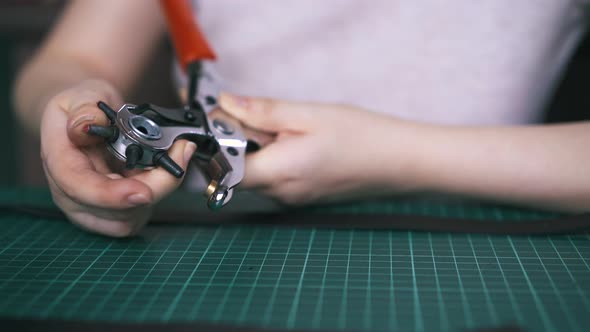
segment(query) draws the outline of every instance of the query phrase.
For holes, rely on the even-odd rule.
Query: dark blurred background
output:
[[[4,117],[0,124],[0,139],[3,143],[4,152],[0,164],[0,185],[26,185],[33,186],[44,185],[44,177],[40,164],[38,139],[24,133],[15,118],[11,104],[11,86],[18,69],[27,59],[46,34],[52,23],[59,14],[64,1],[56,0],[1,0],[0,8],[0,106],[4,111]],[[556,94],[545,112],[545,121],[550,123],[590,119],[590,37],[586,37],[573,57]],[[128,102],[136,103],[148,100],[159,105],[172,105],[177,102],[171,79],[170,68],[172,51],[168,43],[163,41],[158,54],[144,74],[146,78],[131,97]]]
[[[39,145],[37,137],[26,134],[15,118],[11,103],[12,85],[14,78],[20,67],[31,55],[49,30],[52,24],[58,17],[66,1],[60,0],[0,0],[0,73],[0,106],[4,111],[4,117],[0,124],[0,141],[4,142],[4,157],[0,159],[0,185],[19,185],[34,186],[45,185],[45,180],[39,156]],[[171,69],[172,49],[167,41],[163,40],[157,54],[149,65],[147,71],[143,73],[145,78],[128,100],[131,103],[141,103],[147,100],[155,104],[164,105],[174,105],[178,103],[176,93],[173,88]]]

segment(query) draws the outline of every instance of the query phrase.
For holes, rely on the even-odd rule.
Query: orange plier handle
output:
[[[179,61],[185,71],[189,64],[204,60],[215,60],[216,56],[203,34],[195,19],[193,9],[190,0],[159,0],[165,16],[169,32]]]

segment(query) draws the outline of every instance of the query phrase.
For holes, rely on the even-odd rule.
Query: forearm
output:
[[[462,127],[415,125],[413,132],[415,144],[407,146],[417,162],[412,172],[418,187],[428,191],[452,193],[508,202],[536,207],[574,212],[590,210],[590,181],[588,143],[590,139],[590,122],[572,124],[518,127]]]
[[[14,96],[14,105],[18,115],[32,132],[38,132],[39,123],[43,109],[49,99],[65,89],[87,79],[98,79],[106,82],[121,94],[126,94],[134,85],[163,31],[163,20],[156,1],[130,0],[123,1],[115,0],[84,0],[71,2],[58,23],[35,55],[22,70],[15,83]]]
[[[50,99],[60,92],[82,81],[90,79],[105,79],[104,89],[110,90],[107,79],[98,73],[94,72],[80,63],[57,57],[46,57],[37,59],[24,68],[16,82],[14,93],[14,105],[17,115],[29,131],[33,133],[38,133],[43,110]]]

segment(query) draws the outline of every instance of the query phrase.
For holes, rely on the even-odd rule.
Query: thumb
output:
[[[98,125],[103,126],[108,125],[109,122],[104,112],[99,109],[96,103],[102,100],[112,107],[121,105],[123,103],[119,94],[115,88],[109,82],[98,80],[87,80],[61,93],[54,98],[56,104],[67,116],[67,125],[66,130],[69,138],[72,143],[77,146],[86,146],[96,144],[103,141],[101,138],[93,136],[87,134],[85,130],[90,125]]]
[[[219,95],[219,103],[222,109],[239,120],[246,125],[255,129],[268,132],[276,132],[285,131],[304,132],[311,128],[313,122],[311,109],[312,105],[301,103],[295,103],[265,98],[242,97],[229,94],[224,92]]]
[[[73,144],[80,147],[92,145],[105,141],[101,137],[90,135],[87,132],[89,125],[95,125],[104,126],[108,125],[108,120],[104,113],[96,106],[96,103],[86,103],[68,112],[67,133],[70,140]]]

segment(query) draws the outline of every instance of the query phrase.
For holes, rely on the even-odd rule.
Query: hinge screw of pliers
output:
[[[192,112],[186,111],[188,112],[185,112],[184,116],[185,120],[189,121],[190,122],[194,122],[196,118],[194,114]]]

